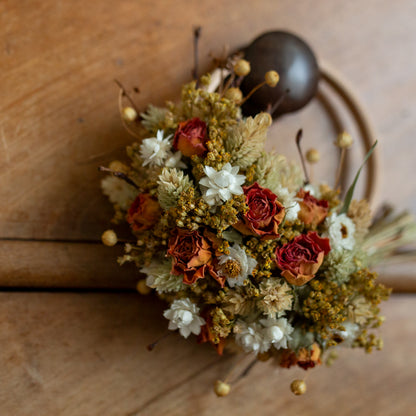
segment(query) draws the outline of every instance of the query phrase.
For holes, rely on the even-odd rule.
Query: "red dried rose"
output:
[[[324,200],[319,200],[314,197],[308,192],[302,189],[298,192],[297,197],[303,199],[299,202],[300,210],[298,214],[298,218],[307,225],[311,225],[315,227],[323,221],[326,217],[328,213],[329,207],[328,201]]]
[[[319,237],[317,233],[311,231],[306,234],[302,234],[289,243],[277,248],[275,253],[277,266],[282,270],[282,276],[290,283],[297,286],[301,286],[313,278],[321,265],[325,255],[329,254],[330,248],[329,239]]]
[[[184,275],[183,279],[183,283],[188,284],[194,284],[198,279],[203,278],[208,274],[220,283],[222,288],[225,283],[225,277],[218,276],[214,268],[215,253],[216,245],[215,236],[210,233],[205,233],[203,237],[198,231],[193,231],[177,228],[174,233],[169,242],[169,246],[167,254],[173,257],[172,269],[171,273],[175,275]]]
[[[173,139],[173,146],[175,150],[180,150],[182,154],[189,157],[193,155],[201,156],[208,151],[206,146],[207,136],[207,126],[205,122],[196,117],[195,118],[182,122],[180,122]]]
[[[246,203],[249,209],[244,215],[242,220],[233,226],[244,235],[253,235],[261,237],[262,240],[274,239],[279,237],[278,228],[284,217],[285,213],[283,205],[277,200],[277,196],[268,189],[259,186],[257,182],[248,187],[243,187],[244,193],[246,197]]]
[[[130,207],[128,211],[127,217],[127,221],[131,226],[133,230],[139,232],[152,228],[158,221],[161,215],[161,208],[156,198],[155,198],[148,193],[140,193],[136,198]]]

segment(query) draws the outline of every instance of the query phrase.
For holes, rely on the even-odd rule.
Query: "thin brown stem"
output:
[[[347,148],[343,148],[341,151],[341,153],[338,167],[335,182],[334,189],[338,189],[337,188],[339,184],[342,173],[344,162]]]
[[[106,172],[110,173],[114,176],[119,178],[123,180],[137,189],[140,189],[138,185],[130,178],[125,174],[121,172],[115,171],[111,169],[107,168],[103,166],[99,166],[98,169],[98,170],[102,172]]]
[[[303,132],[301,128],[300,130],[298,130],[296,137],[296,143],[299,154],[301,160],[302,166],[304,172],[305,180],[305,185],[309,184],[310,183],[310,179],[307,170],[304,156],[302,152],[301,146],[301,142],[303,134]]]
[[[235,78],[235,74],[233,73],[232,73],[227,81],[227,82],[223,89],[222,90],[222,94],[226,92],[231,86],[233,83]]]
[[[248,375],[252,369],[259,361],[257,358],[257,357],[252,360],[238,377],[235,381],[236,382],[237,382]]]
[[[193,49],[194,55],[194,66],[192,72],[192,76],[195,81],[196,79],[196,86],[198,89],[198,73],[199,55],[198,50],[200,34],[201,34],[201,26],[197,26],[199,27],[194,28],[193,37],[193,41],[194,51]]]
[[[267,111],[270,115],[274,115],[273,114],[283,102],[285,98],[286,98],[290,91],[291,90],[287,89],[272,106],[269,107]]]
[[[121,83],[121,82],[116,79],[114,79],[115,82],[118,86],[122,92],[122,96],[125,96],[128,100],[134,109],[136,110],[137,114],[141,113],[133,100],[124,87]]]
[[[228,382],[238,366],[248,357],[246,356],[248,355],[244,354],[243,355],[237,362],[233,364],[231,368],[226,375],[224,379],[225,384],[226,383]]]
[[[266,85],[266,81],[263,81],[263,82],[254,87],[244,98],[240,104],[241,105],[245,102],[259,89],[263,86]]]
[[[124,127],[128,132],[130,134],[134,137],[138,139],[141,139],[140,135],[131,129],[122,116],[123,107],[122,105],[123,89],[120,89],[119,92],[118,103],[119,111],[121,118],[122,123]]]
[[[148,351],[152,351],[157,345],[160,342],[164,339],[168,337],[168,336],[172,334],[172,331],[168,331],[152,343],[147,345],[147,349]]]

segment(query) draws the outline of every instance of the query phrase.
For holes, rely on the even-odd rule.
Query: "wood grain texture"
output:
[[[234,358],[219,359],[211,347],[195,345],[194,339],[183,340],[178,334],[169,336],[150,354],[144,347],[165,331],[167,324],[161,313],[165,305],[151,298],[142,298],[137,295],[109,294],[0,293],[0,361],[2,368],[0,375],[0,414],[17,416],[58,414],[62,416],[77,415],[183,416],[204,415],[315,415],[372,415],[383,416],[410,415],[414,409],[416,382],[414,376],[416,365],[414,350],[415,321],[410,311],[415,310],[416,300],[414,296],[397,295],[382,308],[387,320],[382,330],[385,343],[384,351],[366,355],[360,351],[344,351],[331,369],[321,367],[307,372],[308,393],[300,397],[293,396],[288,387],[292,379],[306,376],[301,369],[288,370],[278,369],[271,363],[259,363],[246,378],[236,383],[229,397],[218,399],[212,391],[212,383],[225,375]]]
[[[0,6],[0,83],[0,146],[0,237],[97,240],[111,215],[111,209],[99,192],[97,166],[123,154],[122,148],[132,140],[123,130],[118,119],[114,78],[119,78],[128,86],[139,86],[142,92],[135,98],[140,109],[150,102],[161,104],[166,99],[178,97],[180,85],[190,78],[192,47],[191,30],[193,25],[202,24],[204,28],[201,44],[201,67],[209,68],[208,52],[220,53],[223,44],[228,44],[232,49],[246,43],[262,31],[274,28],[287,28],[305,37],[320,57],[339,70],[355,87],[373,119],[381,135],[380,149],[383,155],[382,198],[416,212],[415,183],[406,179],[414,175],[412,136],[416,118],[416,61],[411,55],[416,37],[413,28],[416,6],[414,1],[391,2],[386,0],[369,0],[364,8],[361,1],[337,2],[326,0],[318,2],[263,1],[254,9],[250,0],[235,0],[216,4],[210,1],[177,1],[174,8],[170,1],[126,0],[116,5],[112,2],[74,0],[66,2],[32,0],[27,2],[4,1]],[[282,120],[269,145],[294,155],[294,146],[288,146],[298,127],[303,127],[312,147],[319,136],[324,143],[331,143],[326,125],[311,107]]]
[[[89,289],[93,288],[106,289],[134,289],[140,277],[138,269],[132,264],[126,264],[120,267],[116,258],[124,253],[121,246],[111,248],[95,243],[52,242],[40,241],[0,241],[0,287],[39,288],[80,288]]]
[[[192,27],[196,24],[204,25],[201,43],[201,69],[208,69],[210,64],[209,52],[221,54],[223,44],[233,49],[248,42],[262,31],[278,28],[288,29],[306,38],[319,57],[337,69],[353,86],[366,107],[381,136],[379,149],[382,154],[382,169],[380,201],[388,201],[401,208],[409,208],[416,214],[416,182],[407,179],[415,176],[413,135],[416,121],[416,61],[411,55],[416,39],[413,24],[416,13],[416,4],[412,1],[390,2],[386,0],[369,0],[364,8],[361,1],[337,2],[325,0],[319,2],[263,0],[255,9],[249,0],[233,0],[216,4],[211,1],[194,1],[178,0],[173,8],[170,1],[126,0],[117,4],[100,0],[58,2],[50,0],[30,0],[26,2],[4,1],[0,3],[0,227],[0,239],[98,241],[101,232],[109,226],[111,207],[100,193],[97,166],[124,156],[124,146],[132,141],[121,125],[117,112],[115,78],[120,79],[127,87],[139,86],[142,92],[134,96],[138,106],[143,109],[147,103],[162,104],[164,100],[178,97],[181,84],[189,80],[192,63]],[[332,143],[334,136],[333,126],[322,107],[316,101],[300,112],[284,117],[274,125],[267,145],[294,158],[296,154],[293,138],[298,128],[303,127],[305,134],[305,146],[317,148],[328,157],[314,175],[319,179],[326,178],[335,169],[337,161]],[[97,285],[106,286],[107,273],[96,275],[97,252],[91,253],[91,268],[79,247],[80,258],[72,253],[63,260],[68,267],[76,261],[82,261],[86,272],[78,275],[79,267],[73,268],[74,282],[87,278],[84,287],[102,276],[105,280]],[[56,266],[39,262],[48,258],[43,251],[35,263],[41,268],[31,268],[27,279],[38,287],[43,281],[48,287],[64,279],[56,279]],[[25,283],[20,271],[14,280],[12,273],[21,267],[7,260],[1,268],[0,284],[11,286]],[[114,270],[113,257],[102,252],[102,269]],[[21,252],[4,251],[3,256],[29,264],[30,258],[23,260]],[[356,166],[362,158],[362,150],[357,146],[351,156]],[[62,260],[64,253],[59,245],[56,250]],[[403,276],[409,281],[407,272],[399,272]],[[348,126],[348,115],[342,114]]]
[[[15,241],[0,241],[0,288],[12,288],[99,289],[128,289],[135,290],[138,280],[144,277],[133,264],[127,263],[120,267],[117,262],[117,257],[123,255],[123,250],[121,246],[109,248],[97,243],[30,241]],[[416,276],[411,264],[399,268],[400,274],[397,273],[398,264],[378,268],[380,282],[392,288],[395,293],[411,292],[416,293]]]

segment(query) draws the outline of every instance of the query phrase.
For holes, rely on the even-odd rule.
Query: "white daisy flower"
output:
[[[353,250],[355,243],[354,232],[355,234],[355,225],[353,221],[345,214],[336,215],[336,213],[332,213],[326,220],[325,222],[328,229],[327,233],[323,236],[329,237],[330,241],[331,249],[336,251],[347,250]]]
[[[262,328],[259,324],[254,322],[249,324],[242,320],[238,320],[235,327],[235,337],[236,343],[242,347],[245,352],[255,352],[255,353],[267,351],[268,347],[267,345],[264,345],[262,334]]]
[[[214,168],[207,166],[204,167],[204,171],[206,176],[199,181],[203,195],[204,200],[211,206],[219,205],[223,202],[225,202],[232,198],[233,195],[239,195],[243,194],[243,190],[241,186],[245,181],[245,175],[238,175],[239,168],[238,166],[232,167],[230,163],[226,163],[220,171],[216,171]]]
[[[179,329],[180,334],[186,339],[191,333],[199,335],[201,331],[201,327],[206,323],[204,319],[198,315],[199,309],[195,304],[191,302],[189,298],[180,299],[174,300],[169,309],[164,311],[163,316],[169,320],[168,330],[174,330]]]
[[[290,335],[294,329],[288,322],[286,318],[268,318],[266,319],[261,319],[260,322],[263,327],[263,332],[262,330],[265,345],[269,344],[273,345],[276,349],[287,348],[287,344],[291,339]]]
[[[143,166],[149,165],[150,166],[162,166],[167,158],[171,156],[172,154],[170,150],[172,146],[171,140],[172,134],[164,138],[164,134],[163,130],[158,130],[156,137],[151,138],[147,138],[143,140],[140,146],[140,154],[144,161]]]
[[[220,269],[218,273],[222,276],[227,276],[227,281],[230,287],[241,286],[243,285],[244,281],[253,271],[257,264],[257,261],[253,258],[247,255],[244,249],[237,244],[235,244],[229,248],[229,255],[224,254],[219,257],[219,261]],[[228,264],[233,268],[232,272],[227,266]]]

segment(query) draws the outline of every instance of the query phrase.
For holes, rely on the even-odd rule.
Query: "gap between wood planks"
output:
[[[123,254],[123,247],[121,243],[115,247],[106,247],[98,240],[23,239],[15,238],[0,238],[0,290],[33,291],[131,291],[135,289],[137,281],[143,277],[132,263],[121,266],[117,264],[117,257]],[[389,268],[385,267],[379,269],[380,275],[379,282],[383,283],[392,288],[395,293],[416,293],[416,277],[410,265],[396,265]]]

